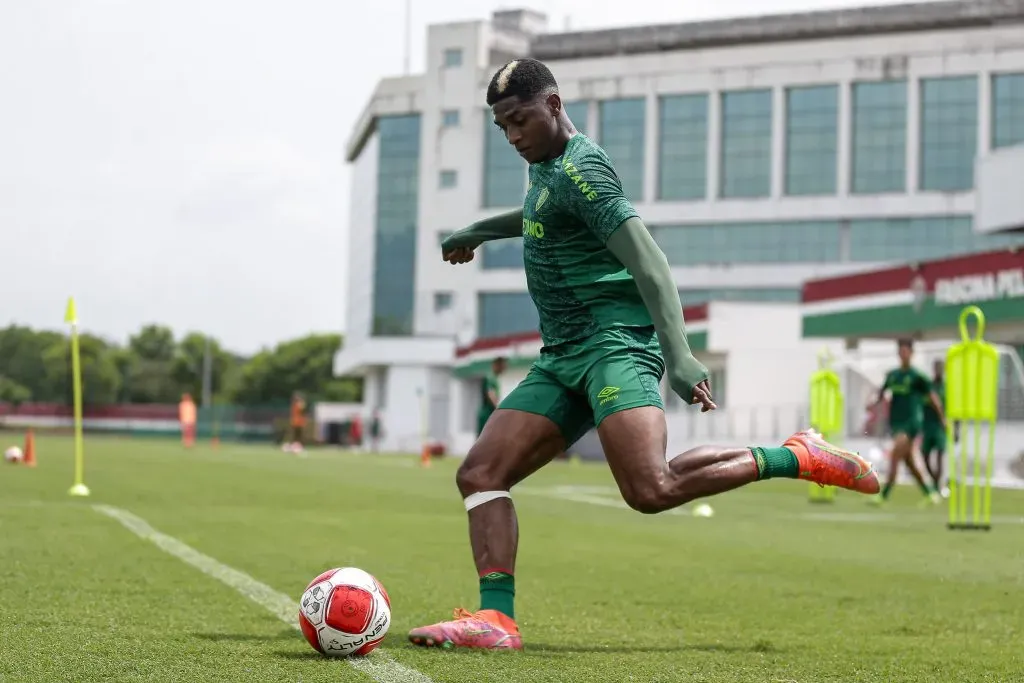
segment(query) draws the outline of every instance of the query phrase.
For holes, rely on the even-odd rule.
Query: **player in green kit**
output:
[[[487,421],[499,405],[499,378],[506,366],[506,360],[500,357],[493,360],[490,371],[483,377],[482,388],[481,405],[478,412],[477,421],[477,436],[481,434]]]
[[[938,491],[928,483],[914,458],[914,442],[923,430],[923,406],[927,401],[936,412],[941,429],[945,431],[945,420],[940,399],[933,389],[931,381],[911,364],[914,343],[909,339],[898,340],[899,367],[887,373],[878,395],[878,404],[884,400],[886,392],[890,393],[889,425],[893,440],[887,479],[882,491],[872,502],[878,504],[887,500],[895,484],[900,464],[905,463],[924,494],[934,504],[941,500]]]
[[[448,237],[442,244],[442,259],[454,264],[472,261],[474,250],[487,240],[523,237],[526,283],[539,315],[543,348],[527,376],[498,406],[458,470],[456,483],[468,514],[472,550],[479,578],[480,608],[476,613],[457,608],[453,619],[413,629],[409,640],[420,646],[520,649],[524,646],[514,615],[515,573],[518,527],[510,489],[553,459],[595,426],[608,464],[624,500],[636,511],[652,514],[767,478],[798,478],[872,494],[880,490],[877,475],[865,459],[827,443],[810,431],[795,433],[782,446],[724,447],[703,445],[667,460],[667,435],[660,385],[664,376],[673,392],[705,412],[716,409],[706,369],[693,355],[687,342],[680,298],[667,260],[626,196],[606,152],[575,128],[565,113],[552,72],[538,60],[522,59],[507,63],[494,74],[486,93],[494,122],[529,165],[529,184],[522,209],[485,219]]]
[[[921,450],[925,465],[931,478],[935,490],[940,491],[943,496],[948,495],[948,490],[942,484],[943,459],[945,454],[947,438],[947,433],[942,414],[935,409],[930,395],[924,398]],[[932,390],[945,407],[944,361],[940,360],[935,360],[933,367]],[[956,435],[958,425],[954,422],[954,439]]]

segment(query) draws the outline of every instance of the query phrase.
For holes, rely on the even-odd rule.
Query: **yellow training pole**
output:
[[[946,404],[944,408],[947,424],[947,442],[953,444],[954,422],[961,422],[961,441],[958,453],[955,443],[951,449],[949,513],[948,529],[990,529],[991,517],[991,480],[994,461],[995,442],[994,438],[997,415],[999,354],[996,348],[983,340],[985,321],[983,311],[978,306],[968,306],[961,311],[959,318],[960,342],[948,349],[946,361]],[[968,452],[967,426],[969,422],[973,439],[973,471],[970,485],[974,487],[970,519],[968,519]],[[982,473],[981,424],[987,424],[989,432],[984,479]],[[967,322],[972,315],[976,321],[976,337],[970,338]]]
[[[831,355],[827,349],[819,353],[819,370],[812,374],[810,381],[810,421],[811,427],[821,433],[826,440],[832,441],[838,438],[841,433],[843,425],[844,402],[839,375],[831,368]],[[811,483],[809,489],[809,501],[814,502],[833,502],[837,488],[829,486],[824,487]]]
[[[82,431],[82,386],[77,313],[74,298],[68,300],[65,316],[65,320],[71,327],[72,381],[73,386],[74,422],[74,451],[75,473],[73,486],[69,490],[69,495],[82,497],[89,496],[90,492],[88,488],[84,483],[84,449]]]

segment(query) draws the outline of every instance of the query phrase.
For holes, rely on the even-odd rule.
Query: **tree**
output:
[[[32,397],[31,390],[12,380],[0,375],[0,403],[9,403],[17,406],[23,403],[30,401]]]
[[[129,356],[119,356],[119,367],[123,375],[125,390],[122,397],[131,403],[176,403],[181,395],[180,387],[173,376],[176,348],[173,332],[167,327],[151,324],[145,326],[137,333],[129,338],[128,348]]]
[[[27,327],[12,325],[0,330],[0,375],[8,381],[25,389],[34,401],[58,401],[63,400],[62,396],[50,394],[46,385],[46,363],[44,357],[45,350],[64,338],[60,333],[48,331],[35,331]]]
[[[335,378],[333,374],[334,356],[342,346],[342,336],[337,334],[314,334],[284,342],[273,349],[262,351],[248,361],[242,369],[234,396],[236,402],[247,405],[282,404],[288,402],[293,392],[300,391],[310,400],[361,400],[362,386],[359,380],[351,378]]]
[[[179,389],[183,392],[189,392],[197,401],[202,397],[204,367],[207,341],[208,336],[198,332],[191,332],[184,337],[178,345],[173,365],[172,376]],[[230,389],[229,382],[237,373],[237,368],[241,363],[231,354],[224,350],[216,340],[210,338],[211,374],[211,393],[216,396],[222,396]]]
[[[81,334],[79,339],[83,400],[84,405],[103,405],[117,402],[122,379],[115,358],[117,349],[99,337],[88,334]],[[73,398],[71,345],[68,339],[62,338],[45,350],[43,355],[46,367],[45,379],[48,395],[63,403],[71,404]]]

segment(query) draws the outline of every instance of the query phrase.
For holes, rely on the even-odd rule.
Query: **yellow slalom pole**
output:
[[[819,355],[819,370],[812,374],[810,382],[810,425],[830,441],[837,439],[842,430],[843,424],[844,402],[839,375],[831,368],[831,355],[826,348]],[[829,486],[823,488],[812,482],[809,486],[809,501],[814,502],[833,502],[837,488]]]
[[[90,495],[90,491],[84,483],[84,450],[82,430],[82,385],[77,313],[74,298],[70,297],[68,301],[65,316],[65,322],[71,326],[71,341],[74,416],[74,445],[75,473],[74,484],[69,490],[69,495],[84,497]]]
[[[950,450],[953,460],[950,464],[950,487],[948,529],[991,529],[991,480],[994,463],[995,438],[995,424],[997,419],[999,354],[996,348],[983,340],[985,321],[983,313],[978,306],[968,306],[962,310],[959,319],[960,342],[952,346],[946,354],[946,404],[944,408],[947,425],[947,442],[954,445]],[[971,484],[974,488],[970,519],[968,518],[968,422],[973,436],[973,468]],[[984,479],[982,469],[981,424],[987,424],[989,434]],[[970,338],[966,321],[973,316],[976,321],[976,337]],[[961,422],[959,451],[953,443],[955,422]]]

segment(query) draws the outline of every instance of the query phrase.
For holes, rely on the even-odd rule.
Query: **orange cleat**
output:
[[[821,486],[833,486],[867,494],[876,494],[881,490],[877,475],[870,463],[856,453],[842,449],[824,440],[820,434],[812,430],[805,430],[790,437],[783,445],[794,453],[799,463],[799,478],[813,482]]]
[[[523,650],[522,640],[517,625],[514,620],[495,610],[481,610],[474,614],[458,607],[454,612],[453,620],[413,629],[409,633],[409,640],[415,645],[425,647],[438,647],[449,649],[457,647],[496,650]]]

